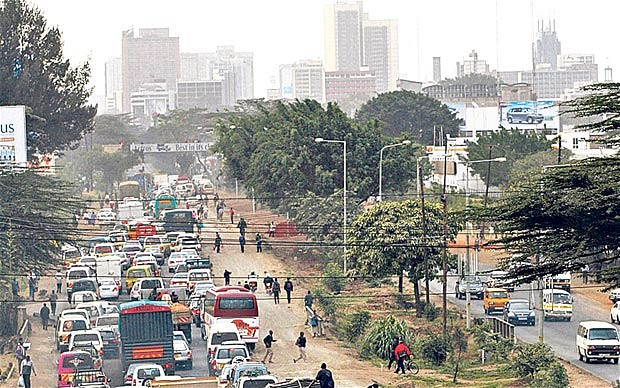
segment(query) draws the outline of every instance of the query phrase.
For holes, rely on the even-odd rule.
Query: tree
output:
[[[89,141],[96,145],[121,144],[128,144],[133,143],[136,139],[136,135],[137,129],[130,114],[120,114],[118,115],[98,115],[95,119],[94,131]]]
[[[63,56],[61,32],[55,27],[49,28],[43,14],[35,7],[31,7],[23,0],[6,0],[0,3],[0,63],[0,105],[24,105],[28,107],[26,120],[29,160],[37,153],[49,153],[71,147],[87,132],[92,130],[96,107],[86,104],[91,92],[89,87],[90,69],[88,63],[73,68]]]
[[[532,174],[540,172],[544,166],[559,164],[568,164],[572,155],[571,151],[562,149],[560,162],[558,163],[558,150],[547,150],[528,155],[525,157],[514,162],[508,174],[509,174],[505,186],[509,186],[514,184]]]
[[[455,85],[465,85],[469,86],[476,85],[485,85],[493,87],[497,87],[497,78],[491,75],[474,73],[471,73],[461,77],[457,77],[453,79],[446,79],[441,81],[440,84],[444,87]]]
[[[363,105],[356,113],[356,119],[363,123],[376,120],[383,124],[383,134],[394,137],[406,134],[414,139],[417,143],[425,145],[433,144],[435,137],[434,130],[438,135],[441,128],[445,134],[454,135],[458,133],[459,122],[446,106],[439,101],[420,93],[402,90],[380,94]]]
[[[380,202],[357,218],[352,224],[348,237],[348,256],[354,273],[380,277],[399,275],[399,292],[402,292],[402,278],[404,271],[408,271],[410,279],[414,285],[416,304],[420,304],[418,280],[423,279],[425,254],[429,264],[429,273],[434,274],[441,263],[443,227],[443,211],[441,205],[434,203],[429,203],[425,205],[427,234],[424,239],[421,213],[420,200],[407,200],[400,202]],[[455,215],[449,213],[447,225],[447,241],[454,240],[458,232],[459,226]]]
[[[515,162],[533,154],[550,149],[550,142],[542,135],[514,130],[501,129],[500,131],[494,132],[487,136],[480,137],[477,142],[468,143],[468,154],[469,160],[484,160],[499,157],[506,157],[506,162],[498,163],[493,163],[491,167],[491,185],[503,186],[507,183],[512,168]],[[487,163],[473,163],[471,167],[472,172],[479,175],[484,182],[488,183],[488,167]]]

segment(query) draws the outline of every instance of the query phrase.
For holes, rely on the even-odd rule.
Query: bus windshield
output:
[[[571,302],[571,298],[569,294],[559,293],[554,293],[553,296],[553,303],[560,304],[570,304]]]

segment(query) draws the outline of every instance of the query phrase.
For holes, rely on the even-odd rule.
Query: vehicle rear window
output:
[[[66,320],[63,324],[63,331],[65,332],[69,332],[79,330],[87,330],[87,326],[85,321],[79,320]]]
[[[131,245],[131,246],[124,247],[123,250],[125,252],[132,252],[141,251],[141,248],[139,246],[135,245]]]
[[[161,374],[160,375],[160,370],[157,368],[142,368],[144,369],[139,369],[137,375],[138,379],[142,379],[159,377]]]
[[[99,246],[95,248],[95,252],[100,253],[112,253],[113,251],[112,247],[108,246]]]
[[[146,277],[146,271],[143,269],[135,269],[133,270],[129,270],[128,277],[137,278]]]
[[[92,333],[93,334],[81,334],[74,336],[74,342],[99,342],[99,338],[96,334]]]
[[[115,335],[113,331],[103,330],[105,331],[100,331],[101,336],[103,340],[111,340],[115,338]]]
[[[83,370],[94,369],[94,367],[91,356],[86,354],[77,354],[72,356],[64,357],[62,363],[62,369],[74,369],[77,363],[77,370]]]
[[[247,357],[247,353],[245,349],[241,348],[231,348],[227,349],[221,349],[219,350],[216,358],[221,359],[231,359],[238,356],[245,357]]]
[[[253,309],[255,308],[254,304],[254,300],[251,298],[221,298],[219,301],[219,309],[225,310],[248,309]]]
[[[490,294],[490,298],[507,298],[507,294],[504,292],[491,292]]]
[[[118,323],[118,318],[116,317],[102,317],[97,320],[97,326],[108,326],[117,325]]]
[[[141,284],[141,289],[146,289],[161,288],[162,285],[161,284],[158,280],[144,280]]]
[[[87,272],[84,270],[77,270],[73,271],[70,271],[69,274],[69,279],[80,279],[88,276]]]
[[[262,381],[260,380],[248,380],[246,381],[245,381],[242,387],[243,388],[265,388],[268,384],[273,383],[273,381],[267,380]]]
[[[82,291],[96,291],[96,286],[94,282],[95,281],[79,281],[74,283],[73,288],[73,292]]]
[[[200,272],[196,273],[190,273],[189,276],[189,280],[192,281],[196,281],[201,280],[210,279],[210,274],[206,272]]]
[[[211,344],[214,345],[218,345],[225,341],[235,341],[239,340],[237,333],[214,333],[212,336]]]
[[[199,243],[197,239],[189,238],[187,239],[182,239],[181,242],[182,245],[198,245]]]

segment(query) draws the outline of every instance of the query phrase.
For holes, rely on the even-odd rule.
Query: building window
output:
[[[579,147],[579,139],[577,138],[573,138],[572,141],[573,145],[572,143],[572,148],[574,149],[578,149]]]

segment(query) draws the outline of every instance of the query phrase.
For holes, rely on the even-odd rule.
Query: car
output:
[[[175,243],[178,236],[185,233],[186,232],[180,231],[173,231],[171,232],[167,232],[165,235],[167,240],[172,244],[174,244]]]
[[[71,305],[74,306],[81,303],[97,301],[98,299],[98,295],[91,291],[76,291],[78,292],[73,292],[71,295]]]
[[[142,247],[139,243],[138,241],[132,242],[133,241],[128,241],[123,247],[121,251],[122,252],[123,252],[127,255],[129,259],[133,259],[133,258],[137,253],[142,251]]]
[[[64,317],[68,315],[76,315],[81,316],[88,320],[90,323],[90,316],[88,312],[88,311],[81,309],[66,309],[61,312],[59,319]]]
[[[95,323],[95,328],[100,329],[108,329],[112,330],[116,332],[118,330],[119,320],[119,313],[112,313],[110,314],[105,314],[98,317]]]
[[[194,288],[192,294],[194,296],[200,296],[205,295],[208,290],[215,287],[214,283],[210,280],[208,281],[199,281],[195,283]]]
[[[71,332],[81,330],[88,330],[91,328],[89,320],[82,316],[71,314],[70,315],[66,315],[60,318],[55,328],[56,348],[62,352],[68,350],[69,344],[69,337]]]
[[[251,356],[244,341],[223,341],[220,345],[216,346],[212,357],[209,362],[209,374],[212,375],[218,376],[224,365],[228,364],[236,357],[240,357],[244,359],[244,361],[252,361]]]
[[[611,323],[616,323],[620,324],[620,301],[618,301],[612,306],[610,314]]]
[[[139,266],[134,266],[127,269],[125,278],[126,286],[127,293],[129,294],[132,287],[136,280],[140,278],[154,277],[155,275],[151,265],[141,265]]]
[[[522,324],[534,326],[536,320],[534,311],[531,307],[529,301],[526,299],[512,299],[507,302],[503,312],[503,319],[507,322],[514,325],[518,325]]]
[[[119,353],[119,348],[120,342],[116,331],[108,328],[97,328],[101,336],[102,340],[104,356],[106,358],[118,357]]]
[[[114,299],[118,300],[119,298],[120,291],[119,287],[116,282],[112,279],[102,279],[99,284],[100,299]]]
[[[143,256],[134,258],[134,266],[143,265],[150,265],[155,275],[155,276],[159,276],[160,268],[155,257],[148,255],[150,256]]]
[[[184,263],[180,263],[182,264],[179,264],[175,267],[173,272],[176,273],[188,273],[188,270],[189,272],[187,265]]]
[[[204,298],[197,296],[192,295],[189,300],[189,304],[188,304],[192,312],[193,316],[193,320],[196,327],[199,328],[201,327],[201,314],[202,304],[204,300]]]
[[[184,264],[186,259],[189,258],[188,254],[183,252],[172,252],[169,257],[167,265],[168,263],[169,272],[174,272],[173,269],[179,264]]]
[[[620,301],[620,288],[616,288],[611,291],[609,295],[609,299],[614,303]]]
[[[544,116],[536,112],[532,109],[528,107],[513,107],[508,109],[508,111],[506,115],[508,123],[521,123],[525,122],[530,124],[535,123],[539,124],[543,122]]]
[[[211,270],[207,269],[194,269],[188,271],[188,281],[187,290],[190,295],[193,291],[196,283],[202,281],[212,281]]]
[[[175,244],[175,248],[178,252],[184,249],[195,249],[199,253],[202,249],[202,245],[200,241],[197,237],[193,236],[182,235],[177,238]]]
[[[86,266],[95,269],[97,265],[97,260],[95,256],[84,256],[80,258],[80,260],[74,265],[83,267]]]
[[[244,376],[250,375],[254,377],[269,375],[269,372],[266,367],[262,362],[244,362],[235,364],[230,374],[229,379],[229,386],[233,387],[237,387],[240,379]]]
[[[69,301],[70,300],[70,296],[73,290],[73,284],[77,281],[81,279],[88,278],[96,276],[96,273],[94,269],[86,266],[76,266],[69,268],[66,274],[66,287]]]
[[[69,336],[69,351],[73,351],[77,347],[82,347],[93,346],[99,354],[103,354],[103,344],[101,336],[99,331],[95,330],[79,330],[75,331],[72,331]]]
[[[620,359],[620,339],[618,331],[616,327],[606,322],[598,321],[581,321],[579,325],[576,338],[576,344],[579,360],[588,363],[595,359],[598,360],[612,361],[613,363],[618,364]]]
[[[479,298],[479,299],[483,299],[484,293],[484,286],[482,282],[478,276],[472,275],[467,275],[467,277],[463,277],[457,280],[455,288],[455,294],[458,299],[462,299],[466,297],[466,293],[467,279],[469,282],[469,290],[471,297],[475,296]]]
[[[178,368],[182,368],[193,369],[193,359],[192,352],[186,340],[175,339],[173,342],[174,351],[175,367]]]
[[[487,287],[496,288],[505,288],[509,292],[514,292],[514,285],[511,284],[507,272],[498,270],[490,272],[488,281],[487,282]]]
[[[258,388],[271,386],[279,382],[276,377],[269,375],[261,375],[259,376],[242,376],[237,380],[236,387],[241,388]]]
[[[169,283],[169,287],[178,286],[186,288],[189,280],[189,274],[186,272],[175,272]]]
[[[130,385],[134,387],[149,387],[151,381],[159,377],[165,376],[165,373],[163,369],[160,365],[152,363],[135,363],[129,365],[126,372],[124,382],[125,380],[125,385]]]
[[[83,302],[75,305],[75,309],[84,310],[88,312],[90,317],[91,325],[94,325],[100,316],[105,315],[105,311],[104,306],[108,305],[108,301],[89,301],[87,302]]]
[[[58,383],[57,388],[68,388],[73,386],[73,380],[76,374],[84,373],[92,380],[100,382],[105,382],[107,379],[104,373],[100,369],[96,368],[90,352],[80,351],[74,352],[65,352],[60,355],[58,361],[56,362],[57,368]],[[101,387],[101,385],[92,385],[93,388],[97,387]],[[103,385],[105,388],[107,385]]]
[[[117,217],[115,212],[114,212],[110,209],[102,209],[98,212],[97,217],[97,221],[101,224],[114,224],[116,220]]]
[[[173,340],[181,340],[186,342],[191,349],[191,346],[189,346],[189,342],[186,337],[184,332],[179,330],[175,330],[174,332],[173,330]]]
[[[164,289],[164,284],[163,279],[159,278],[152,277],[148,278],[141,278],[136,281],[132,287],[130,293],[130,299],[133,301],[140,300],[148,298],[153,289],[157,289],[160,290]]]
[[[206,348],[210,358],[214,353],[215,347],[226,341],[242,341],[242,338],[236,325],[229,321],[224,321],[216,320],[207,332],[205,325],[201,325],[201,331],[202,339],[207,341]]]
[[[163,266],[165,262],[164,257],[164,253],[157,248],[145,248],[144,253],[152,256],[156,258],[157,263],[159,266]]]

